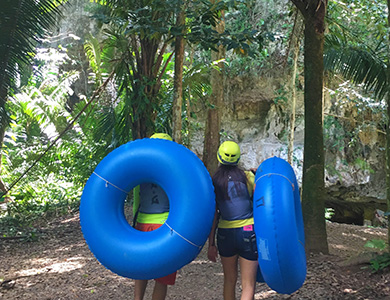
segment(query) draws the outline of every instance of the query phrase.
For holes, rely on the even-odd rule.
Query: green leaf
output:
[[[386,242],[384,240],[380,240],[374,239],[369,241],[363,246],[370,248],[382,250],[386,249]]]

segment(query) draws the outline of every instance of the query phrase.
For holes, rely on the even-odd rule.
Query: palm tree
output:
[[[30,63],[34,55],[36,46],[44,35],[46,31],[54,26],[61,15],[60,6],[68,1],[40,0],[42,1],[26,0],[3,0],[1,4],[0,17],[0,115],[0,147],[3,143],[5,131],[9,123],[6,107],[7,98],[13,94],[17,87],[17,80],[24,67]],[[4,184],[0,181],[0,190],[6,191]]]
[[[122,109],[115,122],[119,124],[116,129],[116,146],[128,140],[131,134],[133,139],[141,138],[151,135],[157,127],[156,121],[162,106],[165,102],[167,95],[161,92],[165,76],[170,67],[174,56],[176,56],[177,66],[175,72],[177,76],[174,110],[175,114],[172,119],[175,131],[174,136],[180,140],[182,109],[182,93],[178,85],[183,70],[183,62],[185,58],[184,44],[199,44],[205,48],[212,48],[218,42],[217,35],[209,27],[214,24],[219,12],[223,6],[223,1],[217,4],[207,1],[190,1],[174,0],[170,1],[162,0],[145,1],[141,0],[108,0],[103,2],[95,15],[108,25],[104,31],[106,38],[104,42],[103,52],[111,54],[106,56],[109,60],[103,61],[103,65],[109,72],[114,71],[116,84],[118,91],[114,106],[120,105]],[[110,130],[106,130],[107,135],[112,134],[114,129],[112,125]],[[109,125],[102,118],[102,124]]]

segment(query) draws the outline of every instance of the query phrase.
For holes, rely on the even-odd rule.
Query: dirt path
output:
[[[0,299],[12,300],[17,299],[81,299],[85,300],[90,299],[132,299],[134,284],[133,280],[121,277],[104,268],[93,256],[86,245],[80,229],[78,215],[58,220],[41,229],[41,237],[38,242],[5,241],[0,239]],[[303,286],[292,295],[280,295],[268,288],[266,284],[257,284],[255,299],[390,299],[390,273],[374,274],[368,269],[361,269],[362,265],[351,263],[363,252],[368,250],[363,247],[368,239],[386,239],[386,230],[332,223],[328,223],[327,228],[331,255],[310,255],[307,260],[308,266],[307,278]],[[212,263],[207,260],[206,249],[203,249],[199,256],[191,263],[179,271],[176,285],[169,288],[167,300],[177,299],[184,300],[222,300],[222,288],[223,276],[220,262]],[[151,284],[149,284],[145,300],[150,299]],[[241,291],[237,285],[237,292]]]

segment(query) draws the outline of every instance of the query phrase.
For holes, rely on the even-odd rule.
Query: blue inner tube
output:
[[[258,259],[260,267],[264,280],[269,287],[279,293],[284,294],[290,294],[296,291],[303,285],[306,275],[306,263],[304,231],[299,189],[294,172],[290,164],[281,158],[274,157],[266,160],[260,165],[256,172],[255,181],[256,185],[254,195],[254,223],[259,255]]]
[[[114,150],[100,162],[84,187],[80,205],[80,222],[84,237],[91,251],[101,264],[118,275],[135,279],[150,279],[162,277],[176,271],[193,260],[198,255],[207,239],[211,228],[215,210],[215,201],[214,190],[209,173],[199,158],[192,152],[183,146],[171,141],[159,139],[143,139],[127,143]],[[147,182],[158,184],[165,190],[170,202],[170,212],[165,224],[152,232],[142,232],[135,229],[127,222],[124,212],[124,203],[128,192],[138,185]]]

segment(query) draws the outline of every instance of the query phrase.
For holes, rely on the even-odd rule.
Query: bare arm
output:
[[[208,259],[211,261],[216,262],[216,260],[218,256],[218,251],[215,242],[215,235],[219,217],[218,211],[216,209],[214,216],[213,223],[211,231],[209,235],[208,242]]]

